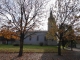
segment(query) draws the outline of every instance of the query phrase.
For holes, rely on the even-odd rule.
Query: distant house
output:
[[[8,39],[1,36],[0,39],[0,44],[11,44],[16,40],[12,39]]]

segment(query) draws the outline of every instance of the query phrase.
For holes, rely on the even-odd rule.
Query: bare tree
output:
[[[12,30],[19,31],[20,33],[19,38],[20,36],[20,45],[19,56],[22,56],[23,50],[23,42],[25,38],[33,34],[34,33],[28,34],[29,31],[33,31],[35,27],[39,27],[36,25],[39,24],[40,20],[38,19],[41,19],[44,9],[43,9],[47,2],[44,0],[0,0],[1,4],[0,5],[0,16],[1,16],[5,17],[5,18],[2,18],[0,17],[1,18],[1,20],[7,21],[9,23],[9,21],[11,26],[12,24]],[[1,25],[5,25],[5,24],[4,23]],[[6,25],[9,25],[10,24],[5,23],[7,24]],[[7,18],[8,19],[4,19],[6,18]]]
[[[56,16],[56,20],[58,27],[58,31],[55,33],[59,40],[58,47],[58,55],[61,55],[61,41],[63,41],[63,37],[70,28],[71,27],[69,27],[64,30],[64,28],[63,28],[65,24],[70,25],[68,26],[72,26],[73,30],[75,25],[76,26],[79,24],[76,22],[80,21],[76,18],[74,17],[78,15],[77,14],[80,12],[79,9],[78,4],[79,6],[78,2],[79,4],[79,0],[57,0],[55,5],[56,5],[57,10],[56,13],[57,13]]]

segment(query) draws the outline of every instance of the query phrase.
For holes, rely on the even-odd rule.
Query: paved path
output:
[[[74,51],[80,52],[80,49],[76,48],[73,48],[73,52]],[[66,48],[67,50],[71,50],[71,48]]]

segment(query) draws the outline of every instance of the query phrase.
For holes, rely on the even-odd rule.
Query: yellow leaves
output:
[[[18,39],[19,41],[19,38],[17,34],[15,34],[17,33],[6,29],[2,29],[0,32],[0,36],[3,36],[5,38],[11,40],[9,39],[13,39],[17,40]]]
[[[64,30],[62,29],[58,29],[59,34],[64,33]]]
[[[18,36],[14,35],[11,37],[16,40],[19,40],[20,38]]]
[[[49,39],[56,39],[56,37],[55,33],[57,32],[57,28],[53,27],[55,28],[48,29],[50,30],[48,31],[46,36],[48,40]]]
[[[2,36],[2,33],[0,31],[0,36]]]
[[[64,40],[77,40],[75,39],[76,35],[74,34],[74,30],[70,30],[66,32],[64,36],[63,35]]]
[[[56,37],[55,33],[57,32],[57,28],[54,24],[54,26],[48,30],[47,35],[46,34],[47,39],[55,39],[56,41]]]

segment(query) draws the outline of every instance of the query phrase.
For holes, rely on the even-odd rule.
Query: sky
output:
[[[51,8],[55,5],[55,1],[57,0],[46,0],[49,1],[45,7],[43,8],[45,8],[45,12],[43,13],[44,15],[43,16],[45,17],[41,18],[40,17],[41,22],[41,26],[40,24],[38,29],[37,27],[36,30],[48,30],[48,20],[50,13],[50,8]],[[10,20],[11,18],[9,14],[8,13],[7,15],[9,18]],[[53,8],[53,9],[57,10],[54,8]],[[13,0],[9,0],[11,1]],[[4,0],[2,0],[2,1],[3,1]],[[17,0],[15,0],[15,1],[16,1]],[[79,14],[80,14],[80,13],[79,12]],[[44,16],[45,15],[47,16]]]
[[[38,30],[47,31],[48,29],[48,20],[50,13],[50,8],[51,8],[55,5],[55,1],[57,0],[47,0],[49,1],[47,5],[44,7],[46,12],[44,12],[46,16],[43,17],[45,18],[41,18],[41,25],[38,26],[40,27],[35,29]],[[10,15],[7,14],[7,15],[9,18],[10,19],[11,19]],[[12,1],[13,0],[11,0],[11,1]],[[54,8],[53,7],[53,9],[54,9]],[[80,13],[79,14],[80,16]],[[1,22],[1,21],[0,20],[0,22]],[[80,25],[79,24],[79,26],[80,26]],[[80,0],[79,0],[79,1],[80,1]]]
[[[47,5],[45,6],[47,7],[44,7],[46,12],[44,12],[46,16],[47,17],[45,17],[41,19],[42,21],[41,20],[41,24],[38,29],[37,27],[37,30],[48,30],[48,19],[50,11],[50,7],[51,9],[52,7],[55,3],[55,0],[46,0],[49,1]],[[11,21],[11,17],[8,13],[7,15]],[[9,0],[11,1],[13,0]]]
[[[48,18],[50,14],[49,15],[50,11],[50,8],[53,8],[51,7],[55,5],[55,0],[50,0],[50,3],[49,1],[45,9],[47,12],[44,14],[48,15],[42,19],[43,21],[42,20],[42,25],[40,27],[41,30],[48,30]]]

